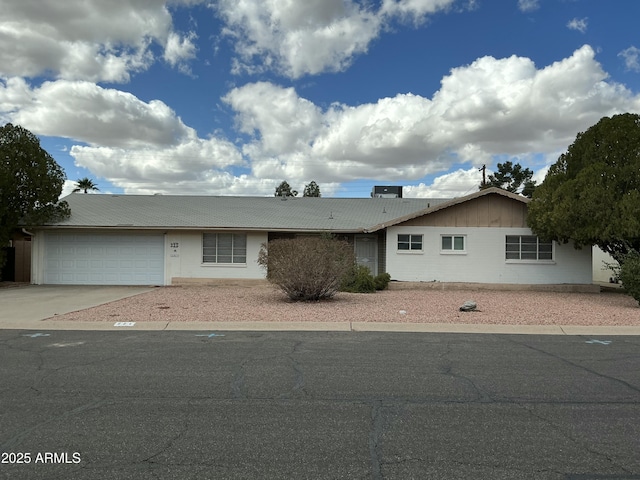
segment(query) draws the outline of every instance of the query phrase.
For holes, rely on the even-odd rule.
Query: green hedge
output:
[[[640,304],[640,253],[636,252],[626,255],[626,257],[620,268],[620,279],[626,292],[634,298]]]

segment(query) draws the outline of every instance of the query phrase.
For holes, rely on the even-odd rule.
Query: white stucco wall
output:
[[[605,263],[617,265],[617,262],[610,255],[594,245],[593,250],[593,281],[596,282],[608,283],[614,275],[613,271],[605,266]]]
[[[44,240],[43,242],[44,233],[40,231],[38,232],[33,232],[31,251],[31,278],[30,283],[38,285],[43,283],[44,277]]]
[[[262,243],[267,242],[267,232],[247,232],[247,245],[246,264],[206,264],[202,262],[202,231],[169,231],[166,236],[165,253],[166,257],[165,262],[167,284],[171,284],[173,278],[230,279],[258,279],[266,277],[265,271],[257,264],[258,254]],[[229,233],[246,233],[244,232],[225,232]],[[217,233],[213,231],[209,233]]]
[[[554,260],[549,262],[505,260],[505,235],[532,235],[531,230],[527,228],[495,228],[481,227],[461,228],[394,226],[387,230],[387,271],[394,280],[405,281],[475,282],[484,283],[541,284],[592,284],[592,253],[590,248],[575,250],[571,244],[563,245],[554,244]],[[399,252],[397,248],[397,234],[423,234],[423,250],[419,252]],[[466,253],[441,253],[441,235],[466,235]]]

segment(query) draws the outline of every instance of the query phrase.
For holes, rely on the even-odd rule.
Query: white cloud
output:
[[[428,185],[421,183],[414,186],[410,185],[403,187],[403,196],[409,198],[452,198],[457,197],[477,191],[481,182],[481,174],[476,167],[467,170],[459,169],[455,171],[435,178],[432,184]],[[486,174],[488,175],[492,173],[487,170]]]
[[[446,170],[456,163],[467,162],[475,166],[490,164],[494,155],[522,156],[535,152],[544,154],[566,148],[574,139],[578,131],[583,131],[604,116],[626,111],[640,111],[640,98],[622,86],[608,81],[591,47],[585,45],[568,58],[538,70],[530,59],[513,56],[502,60],[484,56],[467,66],[452,69],[432,99],[410,94],[403,94],[358,106],[335,104],[324,110],[297,95],[296,91],[267,83],[249,84],[232,90],[224,99],[237,113],[238,129],[253,136],[243,150],[251,162],[254,174],[259,177],[267,175],[301,181],[308,179],[342,182],[365,178],[393,181],[408,181]]]
[[[149,144],[161,146],[175,144],[193,134],[167,105],[157,99],[146,103],[131,94],[113,89],[106,89],[89,82],[59,80],[54,82],[46,82],[32,90],[24,80],[11,79],[3,83],[0,79],[0,106],[9,120],[41,135],[71,138],[91,144],[116,147],[136,147]]]
[[[170,63],[179,57],[184,60],[191,58],[191,37],[181,38],[172,30],[172,18],[166,7],[166,0],[140,0],[133,2],[118,0],[107,2],[100,0],[3,0],[0,21],[0,76],[34,77],[48,74],[55,78],[92,81],[127,82],[131,73],[147,69],[154,60],[149,46],[154,42],[167,47],[167,59]]]
[[[320,131],[323,118],[320,109],[311,102],[298,96],[293,88],[282,88],[267,82],[261,82],[234,89],[222,99],[232,105],[238,113],[237,120],[237,126],[241,132],[251,134],[259,134],[261,138],[261,152],[266,155],[290,153],[304,150]]]
[[[179,193],[194,193],[194,190],[220,192],[213,187],[228,183],[229,173],[225,170],[232,166],[244,166],[245,162],[239,150],[227,139],[215,137],[200,139],[193,129],[185,125],[167,105],[158,100],[143,102],[131,94],[112,89],[106,89],[88,82],[71,82],[64,80],[44,83],[41,87],[33,89],[22,79],[11,79],[0,83],[0,118],[19,124],[39,135],[69,138],[89,145],[74,145],[69,152],[78,165],[128,191],[161,191]]]
[[[190,64],[197,52],[195,30],[180,34],[174,30],[172,14],[176,7],[201,3],[209,5],[223,21],[222,35],[231,40],[237,56],[231,59],[234,73],[273,71],[292,78],[321,73],[342,71],[349,67],[356,56],[366,53],[371,42],[376,39],[387,24],[395,19],[411,20],[418,25],[428,15],[449,8],[457,0],[383,0],[378,7],[373,2],[353,0],[221,0],[214,2],[203,0],[112,0],[3,0],[0,22],[0,77],[47,78],[98,82],[127,83],[135,73],[147,70],[157,60],[156,47],[163,49],[162,58],[169,65],[187,74],[191,73]]]
[[[295,79],[305,74],[315,74],[325,71],[341,71],[350,64],[354,55],[366,52],[368,45],[379,33],[380,21],[375,14],[349,0],[310,0],[303,2],[285,1],[281,2],[257,0],[221,0],[215,7],[227,25],[225,34],[233,39],[238,56],[236,70],[274,69]],[[257,61],[261,66],[256,66]]]
[[[185,73],[190,73],[188,62],[196,57],[196,47],[193,41],[198,37],[194,32],[190,32],[186,37],[182,37],[175,32],[171,32],[168,37],[163,58],[173,67],[177,67]]]
[[[22,79],[0,79],[0,117],[22,125],[37,134],[71,138],[86,145],[76,145],[70,150],[77,164],[128,192],[156,193],[272,194],[276,185],[285,178],[301,192],[304,183],[313,179],[323,187],[361,179],[409,183],[463,164],[464,169],[439,178],[433,185],[408,189],[416,195],[447,196],[465,193],[479,177],[476,169],[484,163],[489,167],[497,156],[524,158],[528,155],[556,155],[574,141],[577,131],[584,131],[604,116],[627,111],[640,112],[640,96],[609,80],[590,46],[581,47],[568,58],[538,69],[530,59],[515,56],[501,59],[483,57],[466,66],[451,69],[432,98],[403,93],[372,103],[352,106],[337,103],[324,108],[300,96],[295,90],[266,82],[248,84],[231,90],[222,100],[235,112],[241,148],[220,137],[200,138],[193,129],[184,124],[172,109],[160,101],[144,102],[130,94],[84,82],[60,80],[33,88]]]
[[[451,6],[455,0],[383,0],[381,9],[381,13],[386,16],[398,16],[401,18],[412,18],[416,22],[420,22],[426,15],[435,13]]]
[[[460,169],[434,178],[431,184],[420,183],[416,185],[408,185],[403,188],[403,195],[408,198],[451,198],[463,196],[477,191],[482,180],[482,169],[474,167],[469,169]],[[547,153],[536,161],[526,156],[516,157],[511,157],[497,161],[496,163],[503,163],[510,160],[513,164],[519,164],[526,168],[530,168],[534,173],[531,179],[539,185],[544,179],[551,165],[557,161],[559,157],[565,150]],[[485,173],[486,178],[496,173],[488,166],[492,163],[488,163]]]
[[[166,189],[179,189],[188,184],[199,184],[198,190],[205,190],[212,177],[228,176],[224,169],[233,165],[238,166],[243,165],[242,157],[233,144],[223,139],[216,138],[204,139],[192,137],[178,144],[163,148],[151,146],[132,149],[101,147],[73,146],[70,153],[76,159],[76,164],[89,170],[100,177],[108,178],[111,182],[126,189],[131,189],[133,184],[157,190],[161,185]],[[192,193],[188,189],[182,193]]]
[[[617,54],[624,59],[625,63],[626,69],[631,71],[640,72],[640,49],[634,46],[632,46]]]
[[[518,8],[523,12],[530,12],[539,9],[540,5],[539,4],[539,0],[518,0]]]
[[[579,32],[584,33],[587,31],[588,25],[588,17],[587,19],[586,17],[581,19],[575,18],[571,20],[567,23],[567,28],[574,30],[581,31]]]
[[[246,71],[255,72],[274,70],[291,78],[299,78],[303,75],[342,71],[348,67],[356,56],[366,52],[370,43],[379,36],[382,27],[393,18],[411,19],[418,24],[427,15],[445,9],[453,4],[455,0],[384,0],[379,10],[372,9],[367,2],[359,4],[353,0],[308,0],[304,1],[222,0],[214,7],[226,25],[224,33],[233,40],[238,57],[234,62],[234,73]]]

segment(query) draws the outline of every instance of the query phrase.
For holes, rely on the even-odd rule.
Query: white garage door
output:
[[[45,239],[45,261],[44,284],[139,285],[164,285],[164,235],[132,233],[109,234],[61,233],[47,232]]]

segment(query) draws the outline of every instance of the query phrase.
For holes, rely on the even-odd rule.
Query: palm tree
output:
[[[94,191],[99,191],[99,189],[93,181],[87,177],[77,180],[76,184],[76,188],[74,188],[73,193],[82,191],[86,194],[89,190]]]

